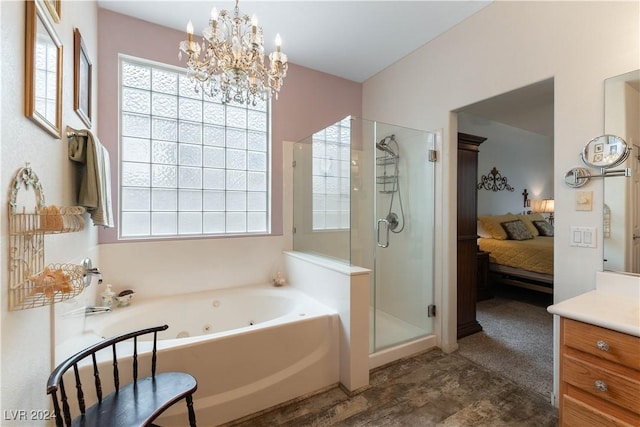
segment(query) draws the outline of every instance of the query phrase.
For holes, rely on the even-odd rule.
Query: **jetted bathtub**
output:
[[[90,335],[96,339],[154,325],[168,324],[170,328],[158,335],[158,371],[186,371],[198,380],[198,389],[194,396],[194,405],[198,425],[212,426],[236,419],[287,401],[337,384],[339,380],[339,321],[337,313],[301,292],[289,287],[276,288],[264,285],[202,292],[140,301],[133,299],[130,306],[113,309],[112,313],[89,316],[85,319],[84,343]],[[178,403],[157,420],[160,425],[184,425],[187,419],[186,405]],[[141,368],[146,368],[151,342],[140,342],[138,346]],[[118,348],[118,356],[124,358],[133,346]],[[108,374],[110,367],[106,365],[100,371]]]

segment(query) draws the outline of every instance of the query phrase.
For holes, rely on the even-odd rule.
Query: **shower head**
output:
[[[377,148],[382,151],[385,151],[388,146],[388,144],[387,140],[388,140],[394,137],[393,136],[393,135],[385,137],[378,142],[376,144],[376,148]]]
[[[394,141],[395,143],[395,135],[391,135],[384,138],[375,144],[377,149],[385,152],[391,156],[395,158],[398,156],[389,146],[388,140],[389,141]]]

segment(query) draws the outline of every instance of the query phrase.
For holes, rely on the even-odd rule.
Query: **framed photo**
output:
[[[74,109],[88,128],[91,128],[92,116],[92,63],[88,54],[79,29],[75,27],[74,32]]]
[[[44,2],[55,23],[56,23],[60,22],[61,16],[61,0],[44,0]]]

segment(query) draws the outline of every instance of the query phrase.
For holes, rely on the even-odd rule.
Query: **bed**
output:
[[[540,214],[522,215],[505,214],[493,216],[480,216],[478,223],[478,243],[479,249],[489,253],[489,268],[493,277],[503,283],[522,287],[548,293],[553,293],[553,228]],[[517,231],[509,232],[512,225]]]

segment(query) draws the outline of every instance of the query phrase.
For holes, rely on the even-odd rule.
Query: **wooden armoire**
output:
[[[484,142],[486,138],[458,132],[457,191],[457,326],[457,337],[460,338],[481,331],[482,327],[476,319],[476,304],[478,267],[477,228],[477,195],[478,155],[480,144]]]

